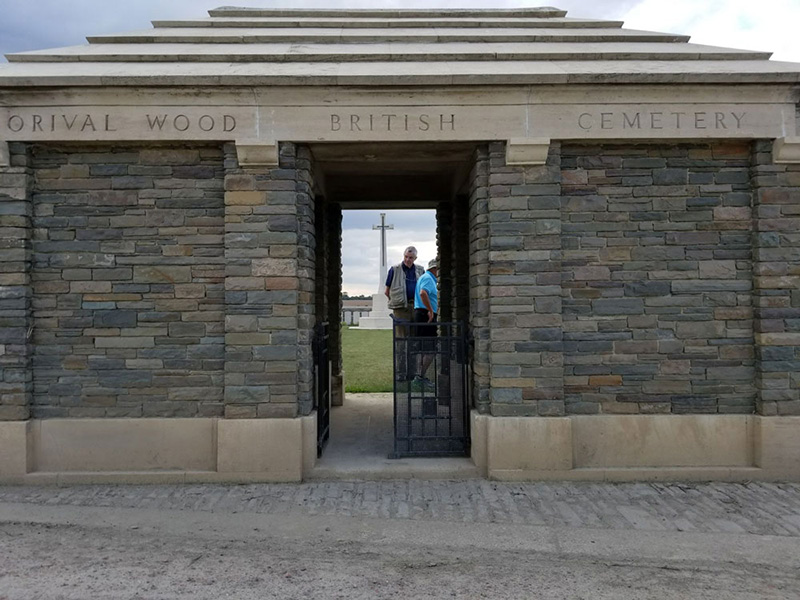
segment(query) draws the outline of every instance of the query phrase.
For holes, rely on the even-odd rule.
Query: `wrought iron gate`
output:
[[[329,438],[330,430],[331,397],[330,382],[330,365],[328,355],[328,347],[329,325],[326,321],[315,326],[312,351],[314,356],[314,407],[317,412],[317,455],[321,456],[325,445]]]
[[[426,325],[395,321],[393,329],[394,373],[394,450],[391,458],[411,456],[465,456],[470,452],[468,397],[468,342],[465,324],[460,322],[438,323],[437,335],[433,337],[422,336]]]

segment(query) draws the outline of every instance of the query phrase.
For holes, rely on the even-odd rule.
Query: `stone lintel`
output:
[[[800,136],[777,138],[774,143],[774,162],[777,164],[800,164]]]
[[[5,167],[10,165],[10,152],[9,147],[7,142],[0,140],[0,167]]]
[[[512,165],[525,166],[536,166],[546,164],[551,140],[548,138],[513,138],[508,140],[506,152],[506,164],[510,166]]]
[[[237,142],[236,145],[238,160],[241,168],[277,167],[279,163],[279,156],[278,143],[250,142]]]

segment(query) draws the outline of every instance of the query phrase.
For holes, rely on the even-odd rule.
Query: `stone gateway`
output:
[[[465,321],[469,331],[470,459],[482,476],[500,479],[800,479],[800,65],[770,62],[766,53],[694,45],[685,36],[621,30],[622,23],[575,18],[553,7],[500,10],[300,10],[219,8],[204,20],[155,22],[153,31],[91,37],[90,45],[10,55],[0,73],[0,480],[9,482],[145,481],[297,481],[312,475],[316,462],[315,331],[325,322],[333,404],[344,402],[340,323],[342,209],[360,208],[434,208],[437,212],[441,321]]]

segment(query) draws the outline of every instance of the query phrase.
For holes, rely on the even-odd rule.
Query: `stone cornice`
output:
[[[278,165],[279,161],[278,147],[277,143],[249,142],[236,142],[237,155],[240,166],[244,168],[252,168],[273,167]]]
[[[518,138],[508,140],[506,150],[506,162],[508,165],[531,166],[545,165],[547,158],[551,140],[546,138],[532,139],[522,139]]]
[[[775,140],[773,152],[775,164],[800,164],[800,136],[792,136],[779,138]]]

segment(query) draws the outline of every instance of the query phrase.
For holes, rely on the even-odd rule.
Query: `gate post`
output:
[[[10,148],[0,139],[0,260],[0,449],[0,479],[7,481],[20,480],[30,469],[31,458],[28,448],[30,410],[32,390],[31,351],[30,340],[33,325],[31,310],[31,258],[32,208],[31,197],[32,179],[28,166],[28,150],[23,144],[12,144]]]
[[[313,182],[309,149],[281,143],[278,158],[279,164],[272,166],[257,164],[240,166],[233,145],[226,146],[225,209],[225,420],[220,422],[218,467],[221,472],[277,472],[282,479],[299,479],[313,461],[307,455],[315,445],[315,427],[310,424],[313,399],[313,353],[315,246]]]

